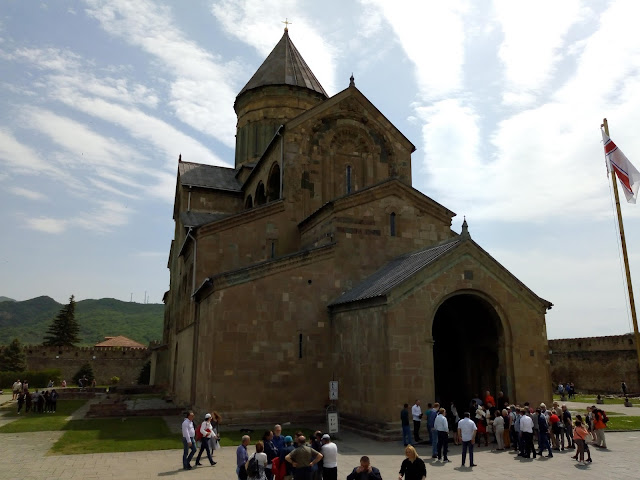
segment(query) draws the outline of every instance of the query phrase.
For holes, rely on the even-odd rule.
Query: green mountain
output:
[[[2,296],[0,296],[0,303],[5,302],[14,302],[15,300],[8,297]]]
[[[121,301],[114,299],[106,298],[98,300],[84,300],[76,302],[75,315],[80,327],[81,346],[91,346],[103,340],[105,336],[123,335],[143,344],[147,344],[153,340],[161,340],[162,335],[164,304],[143,304]],[[24,344],[41,344],[46,332],[54,318],[63,306],[48,296],[43,296],[24,301],[10,301],[0,302],[0,345],[5,345],[17,338]]]

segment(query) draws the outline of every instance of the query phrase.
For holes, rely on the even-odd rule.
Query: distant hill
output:
[[[105,336],[123,335],[143,344],[147,344],[153,340],[161,340],[162,335],[164,304],[143,304],[119,301],[115,299],[106,298],[98,300],[84,300],[76,302],[76,310],[75,315],[80,327],[80,346],[91,346],[103,340]],[[43,296],[24,301],[8,301],[0,302],[0,345],[5,345],[17,338],[24,344],[41,344],[45,334],[52,321],[63,306],[48,296]]]
[[[2,296],[0,296],[0,303],[5,302],[14,302],[15,300],[8,297]]]

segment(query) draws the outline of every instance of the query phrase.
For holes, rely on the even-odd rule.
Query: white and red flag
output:
[[[634,203],[635,205],[640,185],[640,173],[631,163],[624,154],[606,134],[603,129],[602,132],[605,154],[607,161],[609,171],[615,171],[623,190],[628,203]]]

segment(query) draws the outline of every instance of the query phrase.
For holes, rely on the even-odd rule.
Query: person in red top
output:
[[[493,406],[497,405],[496,404],[494,397],[491,395],[490,391],[487,390],[485,394],[484,401],[484,405],[486,406],[489,402]]]
[[[602,448],[607,448],[604,430],[606,429],[606,423],[608,419],[605,412],[595,406],[592,406],[593,422],[593,430],[595,433],[595,445]]]
[[[553,410],[549,418],[549,423],[551,427],[553,446],[554,450],[560,450],[559,443],[561,433],[560,430],[560,419],[555,410]]]
[[[579,420],[575,420],[575,428],[573,431],[573,440],[577,447],[576,457],[571,457],[578,459],[578,464],[585,465],[584,457],[585,449],[586,439],[589,434],[587,430],[582,426],[582,422]]]

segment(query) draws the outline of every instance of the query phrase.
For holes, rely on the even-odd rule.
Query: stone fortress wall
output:
[[[66,380],[68,385],[71,385],[74,374],[85,364],[91,364],[98,385],[108,385],[113,376],[119,377],[121,385],[129,385],[137,383],[138,377],[143,366],[150,358],[150,350],[146,348],[112,347],[66,347],[44,346],[24,346],[28,370],[59,369],[62,374],[61,378]]]
[[[551,376],[554,387],[560,382],[573,382],[578,392],[589,392],[605,394],[621,393],[621,381],[626,382],[629,392],[640,394],[640,372],[633,333],[623,335],[549,340]]]

